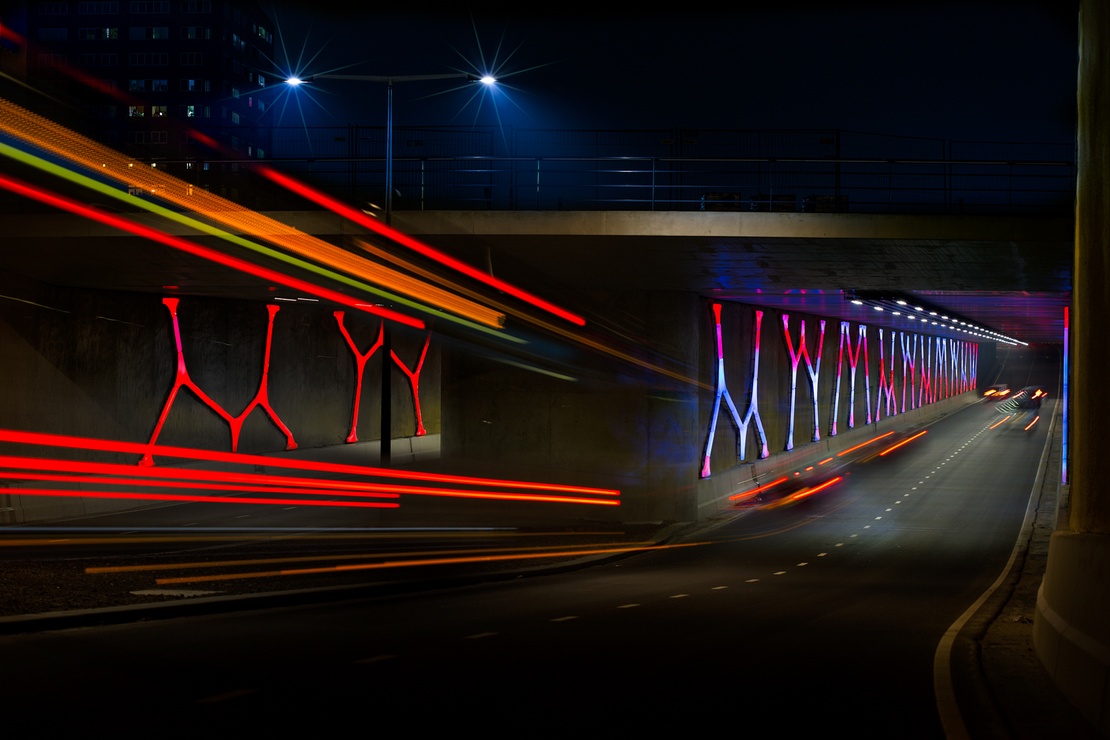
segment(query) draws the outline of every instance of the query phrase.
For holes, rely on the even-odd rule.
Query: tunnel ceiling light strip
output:
[[[979,325],[962,317],[929,306],[919,299],[908,300],[908,297],[860,290],[861,291],[844,291],[845,298],[855,305],[869,306],[878,311],[890,311],[893,315],[902,317],[912,321],[920,321],[924,325],[931,326],[987,340],[1013,345],[1028,346],[1028,343]]]
[[[174,177],[154,167],[135,162],[122,154],[98,144],[46,119],[0,99],[0,128],[32,145],[147,194],[196,211],[214,221],[266,240],[290,251],[403,294],[415,297],[489,326],[500,327],[504,321],[503,314],[366,259]]]
[[[384,224],[358,210],[325,195],[292,178],[267,167],[255,168],[270,180],[348,219],[465,275],[488,285],[578,326],[585,326],[585,320],[581,317],[473,267]]]
[[[547,483],[506,480],[476,477],[320,462],[287,458],[158,445],[4,429],[0,429],[0,442],[5,442],[140,455],[243,464],[355,475],[370,477],[438,482],[459,485],[480,485],[502,488],[547,491],[587,495],[620,496],[620,490]]]
[[[238,271],[248,274],[341,304],[383,317],[404,325],[420,329],[426,328],[423,321],[383,307],[368,305],[348,296],[231,256],[99,210],[56,194],[51,193],[0,175],[0,186],[21,195],[109,226],[165,245]]]

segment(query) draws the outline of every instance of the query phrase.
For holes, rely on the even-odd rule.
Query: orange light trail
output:
[[[390,557],[396,553],[355,553],[351,554],[340,554],[210,561],[172,562],[134,565],[86,567],[84,571],[88,575],[106,574],[235,567],[303,562],[338,561]],[[453,557],[507,553],[531,554],[545,551],[551,553],[557,550],[570,550],[576,555],[581,545],[553,546],[480,548],[453,550],[448,551]],[[629,547],[626,543],[596,544],[591,550],[607,552],[614,551],[620,552]],[[444,555],[444,550],[406,551],[408,558],[439,556]],[[650,542],[635,543],[632,547],[655,547]]]
[[[585,326],[585,320],[581,317],[475,268],[405,234],[294,179],[265,166],[260,166],[255,169],[272,181],[301,196],[348,219],[465,275],[493,287],[578,326]]]
[[[112,227],[165,245],[193,255],[266,280],[343,305],[380,316],[405,325],[421,329],[425,328],[424,321],[384,308],[367,304],[354,298],[254,264],[142,225],[72,200],[0,175],[0,187],[32,199]]]
[[[881,452],[879,456],[884,456],[893,451],[926,434],[927,430],[924,430],[888,448]]]
[[[997,427],[1011,419],[1012,415],[1007,415],[994,424],[989,426],[989,429],[993,429]]]
[[[571,551],[519,553],[470,557],[457,557],[414,560],[402,560],[352,565],[339,565],[328,567],[276,570],[272,571],[161,578],[155,580],[155,584],[162,585],[237,580],[260,578],[350,572],[424,566],[498,562],[534,558],[576,557],[633,552],[643,552],[704,545],[710,543],[700,542],[663,545],[632,546],[612,548],[599,548]]]
[[[51,152],[102,176],[111,178],[151,195],[200,213],[213,221],[262,239],[304,257],[491,327],[500,328],[505,323],[503,314],[351,253],[339,247],[190,184],[153,167],[135,164],[129,157],[85,138],[53,122],[0,99],[3,129],[38,148]]]
[[[787,498],[791,501],[797,501],[813,495],[841,481],[843,478],[839,476],[817,486],[804,489],[795,493]]]
[[[729,500],[736,500],[748,498],[770,488],[778,485],[790,479],[786,475],[776,480],[758,487],[754,489],[729,496]]]
[[[893,434],[895,432],[891,431],[867,441],[837,453],[837,456],[841,456],[862,448]]]
[[[1026,431],[1033,427],[1039,420],[1039,415],[1038,415],[1026,426],[1024,427],[1023,431]]]

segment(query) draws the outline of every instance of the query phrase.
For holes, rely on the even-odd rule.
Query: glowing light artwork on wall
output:
[[[351,427],[346,439],[348,443],[358,442],[357,428],[366,363],[384,344],[385,323],[381,322],[377,339],[365,353],[359,351],[344,323],[345,312],[336,310],[334,314],[341,332],[354,356],[356,365],[356,386],[353,404]],[[423,424],[419,393],[419,377],[429,348],[431,333],[429,332],[426,336],[420,357],[414,369],[410,370],[391,348],[390,352],[392,361],[399,367],[409,380],[417,426],[415,436],[423,436],[427,433]],[[383,399],[383,403],[389,402],[389,399]]]
[[[879,356],[879,376],[878,391],[875,403],[875,412],[874,417],[876,421],[883,417],[881,411],[885,406],[886,416],[892,416],[898,413],[897,406],[895,383],[895,332],[891,331],[890,340],[889,372],[888,374],[883,328],[878,328]]]
[[[916,367],[918,356],[919,335],[900,332],[899,335],[902,353],[902,375],[903,381],[902,388],[901,413],[907,412],[907,394],[909,398],[909,410],[917,407],[915,401],[916,379]]]
[[[786,346],[791,362],[791,375],[788,428],[786,450],[793,450],[796,385],[797,371],[800,360],[804,358],[810,383],[813,412],[813,424],[812,441],[820,440],[818,402],[818,379],[825,332],[825,320],[819,320],[820,333],[817,342],[817,355],[815,360],[811,360],[806,344],[805,329],[806,322],[802,318],[799,333],[799,351],[795,351],[790,334],[788,313],[781,316]]]
[[[745,459],[748,426],[751,421],[755,421],[757,440],[761,446],[759,458],[769,457],[769,452],[766,437],[757,407],[757,392],[761,327],[763,311],[755,311],[751,384],[749,395],[750,400],[745,416],[741,420],[734,402],[727,388],[724,371],[724,355],[721,322],[721,304],[713,303],[712,310],[714,315],[717,353],[717,378],[714,404],[701,474],[702,479],[708,477],[711,473],[710,461],[715,433],[722,397],[726,400],[737,435],[740,460]]]
[[[789,314],[781,313],[783,339],[789,366],[773,363],[773,371],[789,373],[789,398],[769,399],[784,411],[772,420],[783,425],[785,433],[784,451],[792,451],[796,412],[797,370],[804,360],[811,390],[813,429],[812,442],[819,442],[822,409],[829,414],[829,437],[838,435],[844,401],[847,405],[847,429],[856,428],[857,380],[859,365],[863,364],[864,390],[862,401],[867,425],[973,389],[977,370],[978,345],[973,342],[880,328],[874,337],[869,336],[867,325],[857,325],[854,341],[850,321],[841,321],[834,381],[828,399],[823,398],[819,381],[825,335],[825,320],[802,318],[799,323],[797,344],[791,335]],[[761,458],[770,456],[762,423],[758,416],[756,392],[759,374],[759,340],[763,311],[755,311],[754,340],[749,379],[753,392],[747,415],[741,420],[725,383],[725,344],[722,337],[721,304],[713,303],[711,307],[715,320],[717,362],[715,395],[701,472],[703,479],[711,474],[710,460],[722,397],[726,402],[739,435],[739,462],[744,461],[747,426],[754,417],[763,447]],[[870,346],[877,345],[878,382],[872,396]],[[818,321],[819,333],[815,346],[807,342],[807,322]],[[732,363],[743,363],[746,359],[734,352],[727,356]],[[846,371],[850,373],[846,399],[843,378]],[[842,455],[872,442],[872,440],[837,454]],[[746,497],[751,491],[744,491],[729,500]],[[781,379],[771,378],[772,387]]]
[[[830,436],[835,436],[838,432],[837,428],[841,390],[841,380],[843,372],[843,363],[846,348],[850,369],[849,404],[847,425],[849,429],[855,428],[856,384],[857,367],[861,351],[864,359],[865,399],[866,423],[870,424],[872,420],[870,404],[870,382],[866,325],[858,325],[856,345],[853,353],[850,336],[850,323],[843,320],[840,324],[839,345],[832,420],[830,427]]]
[[[176,350],[176,367],[174,383],[157,422],[149,443],[154,445],[180,390],[185,387],[229,424],[232,452],[237,450],[243,422],[255,408],[261,407],[286,438],[286,449],[291,450],[297,447],[293,434],[281,420],[269,401],[268,384],[274,317],[281,308],[276,305],[268,305],[268,318],[262,375],[259,388],[253,399],[238,416],[233,416],[203,391],[190,377],[185,360],[177,311],[180,299],[166,296],[162,302],[170,312]],[[149,453],[140,461],[141,465],[154,465]]]

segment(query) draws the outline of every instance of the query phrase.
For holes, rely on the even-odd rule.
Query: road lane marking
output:
[[[621,605],[616,608],[620,609],[625,609],[638,607],[641,605],[638,603],[631,603],[627,604]]]
[[[566,616],[559,617],[549,620],[552,622],[561,622],[574,620],[578,618],[577,616],[570,615]]]

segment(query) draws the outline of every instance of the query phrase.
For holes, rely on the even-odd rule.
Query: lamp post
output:
[[[393,191],[393,88],[395,83],[435,80],[459,79],[491,85],[497,81],[490,75],[480,77],[466,73],[449,73],[444,74],[392,76],[366,75],[320,74],[304,78],[290,77],[285,83],[295,86],[321,79],[345,80],[385,84],[387,88],[387,100],[385,162],[385,189],[384,220],[387,225],[391,224]],[[380,448],[380,466],[387,467],[391,464],[392,417],[391,410],[392,389],[391,382],[391,338],[389,329],[383,320],[381,331],[381,345],[379,349],[382,353],[381,378],[382,386]]]
[[[470,82],[480,82],[488,86],[496,83],[496,79],[488,75],[480,77],[469,73],[448,73],[444,74],[414,75],[367,75],[321,74],[303,78],[292,77],[286,80],[288,84],[297,85],[321,79],[345,80],[385,84],[387,88],[387,108],[385,132],[386,137],[385,154],[385,188],[384,219],[386,224],[391,224],[393,191],[393,88],[396,83],[436,80],[464,79]]]

